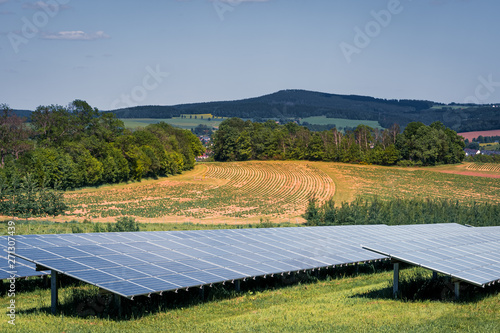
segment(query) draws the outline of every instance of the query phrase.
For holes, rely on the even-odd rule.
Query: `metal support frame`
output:
[[[54,270],[51,270],[51,313],[55,315],[57,311],[58,301],[58,272]]]
[[[460,296],[460,281],[455,281],[454,283],[455,299],[458,300],[459,300]]]
[[[437,279],[437,272],[435,271],[433,271],[433,274],[432,279],[435,280]]]
[[[235,280],[234,283],[235,287],[235,291],[238,292],[240,292],[241,288],[241,280]]]
[[[393,264],[394,268],[393,287],[393,294],[394,298],[398,298],[399,294],[399,262],[394,262]]]
[[[117,294],[113,294],[114,304],[115,302],[115,307],[117,308],[118,312],[118,316],[121,317],[122,317],[122,298],[121,296]]]
[[[199,297],[201,300],[202,301],[206,300],[205,299],[205,288],[204,286],[200,286],[199,293]]]

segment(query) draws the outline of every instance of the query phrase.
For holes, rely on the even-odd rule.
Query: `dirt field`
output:
[[[482,131],[472,132],[468,132],[458,133],[458,135],[459,135],[470,141],[473,141],[471,140],[477,138],[480,136],[486,137],[487,136],[500,136],[500,129],[498,130]]]
[[[319,203],[332,198],[338,206],[343,202],[349,202],[358,197],[387,199],[438,198],[467,202],[474,201],[479,202],[500,203],[500,167],[495,164],[464,163],[456,165],[420,168],[385,167],[381,166],[299,161],[251,161],[228,163],[199,163],[195,169],[178,176],[127,184],[110,185],[65,192],[65,199],[69,207],[66,215],[49,219],[61,222],[73,220],[82,221],[86,219],[98,222],[114,222],[118,216],[132,216],[142,223],[183,222],[210,224],[240,224],[257,223],[262,219],[277,223],[282,222],[303,223],[302,215],[310,198],[317,198]]]

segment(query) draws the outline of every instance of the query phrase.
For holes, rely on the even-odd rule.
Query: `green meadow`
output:
[[[349,127],[354,128],[361,124],[369,126],[373,128],[384,129],[380,125],[378,121],[362,120],[341,119],[339,118],[328,118],[325,116],[315,116],[313,117],[308,117],[300,119],[303,122],[307,122],[313,125],[330,125],[335,124],[337,128],[342,128]]]
[[[164,122],[176,127],[189,130],[201,124],[211,127],[218,127],[225,118],[220,117],[213,119],[211,114],[201,114],[197,115],[193,114],[194,115],[185,115],[185,117],[176,117],[164,119],[140,118],[125,118],[119,119],[124,122],[126,128],[132,129],[140,127],[144,127],[150,124],[156,124],[154,123]],[[207,120],[210,118],[212,120]]]
[[[8,324],[6,315],[0,325],[2,331],[35,332],[263,332],[475,332],[500,332],[500,299],[498,286],[487,289],[462,291],[466,299],[455,302],[445,280],[435,288],[442,299],[436,300],[422,292],[422,285],[431,278],[431,273],[420,268],[405,268],[401,272],[403,299],[392,299],[392,272],[388,263],[384,268],[376,268],[368,263],[357,273],[353,270],[353,266],[320,272],[321,277],[310,276],[302,277],[306,282],[299,282],[292,277],[260,279],[242,282],[242,291],[236,292],[233,285],[206,287],[205,300],[201,301],[197,288],[186,291],[172,292],[140,298],[133,301],[122,300],[122,315],[118,315],[109,296],[99,296],[96,287],[74,284],[59,289],[60,311],[56,316],[50,315],[50,288],[44,287],[41,279],[18,282],[19,289],[16,295],[16,315],[15,328]],[[10,299],[3,296],[0,300],[6,307]]]

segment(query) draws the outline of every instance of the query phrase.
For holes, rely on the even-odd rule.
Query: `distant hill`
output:
[[[13,110],[14,114],[15,114],[20,117],[24,117],[28,119],[29,120],[31,116],[32,111],[28,110]]]
[[[341,95],[302,90],[283,90],[268,95],[240,100],[185,104],[170,106],[140,106],[107,111],[113,113],[119,118],[143,118],[162,119],[178,117],[182,114],[210,114],[220,117],[231,117],[248,118],[256,120],[275,119],[295,119],[313,116],[325,116],[331,118],[378,121],[382,127],[386,128],[396,123],[403,127],[413,121],[420,121],[428,125],[435,121],[439,121],[458,132],[478,131],[500,129],[500,108],[486,105],[458,105],[453,103],[449,105],[423,100],[390,100],[358,95]],[[29,116],[30,111],[22,110],[14,110],[18,115]]]
[[[279,118],[303,118],[313,116],[325,116],[331,118],[337,118],[378,121],[382,127],[389,127],[396,122],[403,127],[413,121],[420,121],[428,125],[435,121],[440,121],[457,131],[466,131],[500,129],[500,109],[487,106],[467,106],[449,105],[423,100],[390,100],[364,96],[350,95],[340,95],[301,90],[283,90],[272,94],[242,100],[184,104],[172,106],[141,106],[109,111],[116,114],[120,118],[166,118],[177,117],[183,114],[213,114],[214,116],[258,119]]]

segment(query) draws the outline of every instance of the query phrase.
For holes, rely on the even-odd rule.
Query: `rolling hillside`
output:
[[[255,120],[276,119],[296,119],[317,116],[325,116],[329,118],[378,121],[382,127],[387,128],[397,122],[402,128],[411,121],[420,121],[428,125],[435,121],[441,121],[448,127],[461,132],[500,129],[500,113],[497,108],[486,105],[461,105],[454,104],[446,105],[430,101],[420,100],[389,100],[365,96],[333,94],[302,90],[283,90],[274,93],[258,97],[232,101],[219,101],[169,106],[141,106],[105,111],[114,113],[118,118],[142,118],[163,119],[178,117],[182,114],[211,114],[218,117],[229,117],[250,118]],[[17,110],[18,115],[27,116],[26,110]]]

